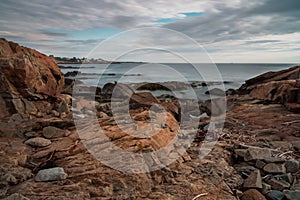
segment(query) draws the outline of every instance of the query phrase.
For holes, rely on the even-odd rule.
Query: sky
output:
[[[74,0],[70,1],[60,0],[45,1],[35,0],[2,0],[0,7],[0,36],[28,47],[36,49],[48,55],[71,57],[88,57],[92,55],[105,59],[110,60],[124,54],[123,50],[128,50],[131,45],[138,42],[140,46],[133,45],[133,47],[153,48],[171,50],[187,58],[191,62],[202,62],[204,53],[212,62],[221,63],[300,63],[300,0],[225,0],[221,1],[213,0],[153,0],[149,1],[139,0]],[[145,51],[129,56],[120,56],[125,60],[155,62],[181,62],[176,56],[157,52]],[[192,41],[196,42],[201,47],[198,51]],[[111,46],[100,45],[108,41]],[[98,54],[92,53],[100,49]],[[138,34],[133,30],[138,29]]]

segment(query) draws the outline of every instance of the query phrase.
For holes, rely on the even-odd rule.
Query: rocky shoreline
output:
[[[208,155],[200,157],[206,149],[202,146],[210,124],[212,103],[218,108],[218,99],[211,101],[185,101],[185,107],[181,107],[178,99],[173,96],[166,96],[155,97],[148,91],[160,89],[158,84],[148,84],[138,92],[133,92],[128,85],[109,83],[101,88],[80,88],[82,95],[76,98],[72,97],[74,82],[64,77],[54,60],[34,50],[23,47],[0,38],[0,90],[0,124],[0,198],[7,199],[194,199],[239,199],[243,200],[286,199],[293,200],[300,199],[300,178],[299,174],[300,146],[300,66],[278,72],[267,73],[247,81],[240,89],[227,92],[227,111],[224,127],[218,129],[218,140]],[[140,156],[147,152],[154,152],[163,148],[175,138],[188,138],[193,135],[193,140],[186,152],[183,147],[174,145],[163,152],[166,158],[176,158],[175,162],[161,168],[143,173],[126,173],[107,166],[95,158],[98,152],[103,156],[111,156],[107,143],[112,143],[121,149],[132,152],[134,156]],[[150,135],[158,128],[159,132],[150,138],[136,137],[127,133],[136,129],[128,123],[129,117],[124,113],[114,116],[110,100],[114,90],[118,90],[114,105],[121,109],[124,105],[118,98],[129,97],[129,114],[134,123],[141,127],[151,124],[153,119],[166,118],[162,124],[160,120],[155,121],[153,128],[141,131],[145,136]],[[122,156],[113,154],[116,167],[135,171],[139,167],[128,169]],[[164,161],[155,156],[145,162],[147,167],[152,168],[163,165]],[[88,90],[96,92],[95,102],[89,101],[83,93]],[[99,124],[104,131],[99,133],[97,128]],[[166,110],[166,116],[162,115],[161,109]],[[76,120],[81,121],[81,126],[76,125]],[[172,83],[171,87],[182,87]],[[78,135],[82,129],[86,134]],[[103,149],[107,149],[108,155],[104,153]],[[189,122],[183,124],[181,120]]]

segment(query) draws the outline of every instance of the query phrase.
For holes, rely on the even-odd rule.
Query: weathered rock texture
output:
[[[249,93],[253,97],[257,99],[269,102],[281,103],[289,110],[295,112],[300,112],[300,66],[296,66],[289,69],[276,72],[269,72],[248,80],[245,83],[238,91],[243,94]]]
[[[57,97],[59,95],[64,83],[64,78],[60,70],[53,59],[32,49],[20,46],[15,43],[6,41],[5,39],[0,39],[0,110],[1,108],[0,118],[6,117],[16,113],[36,113],[39,111],[44,111],[46,102],[37,102],[37,101],[53,97]]]

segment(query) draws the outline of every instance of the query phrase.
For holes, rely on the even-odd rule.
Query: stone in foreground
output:
[[[287,160],[285,163],[286,171],[289,173],[294,173],[298,172],[299,168],[299,162],[296,160],[290,159],[292,160]]]
[[[63,168],[59,167],[55,167],[55,168],[46,169],[42,170],[39,171],[35,178],[35,181],[39,182],[54,181],[59,180],[63,180],[67,178],[67,174],[65,173]]]
[[[282,191],[285,189],[287,189],[291,186],[290,185],[288,182],[281,180],[280,181],[272,178],[269,182],[268,180],[268,184],[270,184],[272,188],[272,189]]]
[[[40,137],[35,137],[37,138],[32,138],[26,141],[25,140],[25,144],[35,147],[45,147],[50,145],[51,143],[51,141],[47,139]]]
[[[245,161],[257,160],[261,160],[266,159],[271,157],[271,150],[266,148],[258,148],[250,147],[252,148],[248,148],[244,158]]]
[[[286,169],[284,165],[285,164],[278,163],[280,164],[276,163],[270,163],[266,165],[265,165],[263,169],[265,172],[273,174],[281,174],[286,173]]]
[[[284,190],[283,193],[284,193],[286,198],[289,200],[293,200],[300,199],[300,190],[291,191],[289,190]]]
[[[267,197],[272,200],[283,200],[284,199],[284,195],[281,191],[275,190],[273,190],[267,194]]]
[[[254,189],[250,189],[246,191],[241,198],[241,200],[266,200],[266,199],[258,190]]]
[[[259,170],[254,170],[256,171],[253,171],[245,181],[244,183],[244,187],[247,188],[255,188],[262,189],[262,182],[261,175]]]
[[[43,136],[49,139],[54,138],[64,137],[70,135],[70,132],[67,130],[65,130],[51,126],[49,126],[44,128],[43,129]]]

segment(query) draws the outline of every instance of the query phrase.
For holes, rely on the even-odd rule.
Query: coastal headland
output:
[[[259,199],[300,199],[300,179],[299,172],[300,150],[300,67],[296,66],[282,71],[266,73],[246,81],[239,89],[223,91],[226,96],[226,115],[224,126],[216,129],[217,142],[205,157],[201,157],[201,153],[206,150],[202,146],[209,130],[210,119],[213,118],[211,108],[213,104],[218,111],[218,101],[224,101],[224,96],[206,101],[185,101],[185,108],[179,103],[179,99],[170,95],[153,96],[152,91],[165,89],[154,83],[141,83],[141,91],[133,91],[129,84],[108,83],[101,88],[79,87],[75,89],[81,91],[81,96],[72,96],[76,83],[74,79],[66,78],[57,65],[54,59],[34,50],[0,38],[0,198],[5,199],[160,199],[240,199],[244,200]],[[143,160],[150,171],[142,173],[134,173],[140,166],[126,168],[129,160],[124,160],[121,155],[110,154],[111,150],[109,143],[140,158],[150,151],[154,157]],[[168,146],[174,138],[191,138],[192,142],[185,151],[185,144]],[[114,168],[106,165],[94,156],[98,153],[114,161]],[[112,105],[118,108],[129,107],[130,120],[126,112],[114,116]],[[152,128],[140,129],[142,135],[138,137],[127,133],[135,131],[135,127],[147,127],[150,123]],[[95,91],[95,98],[92,103],[84,94],[88,91]],[[163,158],[177,158],[165,167]],[[185,87],[177,82],[169,83],[171,88]],[[222,96],[222,91],[214,90],[207,93]],[[165,149],[162,157],[154,153],[161,149]],[[120,101],[125,97],[129,99],[129,106]],[[81,121],[79,127],[75,120]],[[83,129],[85,134],[78,135]],[[181,119],[188,122],[183,125]],[[98,131],[99,125],[103,131]],[[164,118],[162,124],[160,118]]]

